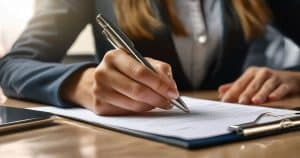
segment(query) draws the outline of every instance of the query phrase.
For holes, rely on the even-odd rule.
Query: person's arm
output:
[[[25,30],[13,46],[9,54],[0,60],[0,83],[5,94],[10,97],[26,99],[59,106],[68,106],[68,104],[62,101],[60,94],[60,89],[65,80],[74,72],[84,68],[95,64],[86,63],[70,64],[72,65],[57,64],[62,60],[66,53],[66,52],[80,32],[90,20],[93,12],[93,1],[79,0],[39,0],[37,8],[33,17]]]
[[[67,50],[77,35],[89,20],[88,10],[93,11],[92,1],[88,0],[47,0],[39,2],[41,6],[26,30],[14,46],[10,54],[0,61],[0,82],[5,92],[8,96],[37,101],[63,107],[67,107],[69,104],[82,106],[91,110],[98,114],[107,115],[117,115],[148,111],[154,108],[171,109],[170,100],[177,98],[179,94],[171,74],[172,72],[170,66],[165,63],[151,59],[148,60],[154,65],[159,74],[154,73],[142,65],[122,50],[114,50],[107,52],[99,65],[87,63],[83,63],[68,65],[53,63],[61,60]]]

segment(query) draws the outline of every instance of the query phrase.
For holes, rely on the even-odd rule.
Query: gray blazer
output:
[[[263,66],[265,66],[276,69],[288,69],[292,67],[296,66],[300,64],[300,50],[298,45],[296,44],[290,39],[284,36],[278,31],[272,27],[268,26],[265,34],[263,37],[256,40],[252,42],[247,58],[245,62],[244,68],[246,68],[252,65]]]
[[[38,6],[34,16],[29,23],[26,29],[16,42],[8,55],[0,60],[0,83],[6,95],[12,97],[26,99],[62,107],[68,107],[72,105],[62,100],[60,92],[63,83],[75,72],[87,67],[96,66],[101,60],[107,50],[112,49],[111,45],[104,39],[99,28],[96,23],[95,18],[97,13],[101,13],[115,23],[115,16],[113,12],[112,0],[39,0]],[[295,54],[299,54],[297,47],[292,43],[277,32],[268,34],[256,41],[246,42],[238,18],[229,1],[217,0],[203,0],[204,17],[209,14],[210,10],[217,5],[221,5],[220,16],[222,16],[223,28],[222,40],[219,45],[220,51],[219,55],[210,68],[203,83],[199,88],[216,88],[221,84],[235,80],[242,73],[244,66],[257,65],[265,65],[277,68],[283,68],[300,70],[298,58],[291,64],[288,54],[295,50]],[[134,39],[134,43],[144,56],[152,57],[169,63],[173,68],[174,77],[180,90],[188,90],[192,88],[184,74],[175,50],[168,21],[165,17],[163,6],[159,2],[159,0],[150,0],[151,4],[157,16],[164,24],[163,28],[155,32],[155,40],[151,41],[144,39]],[[93,34],[95,38],[95,44],[96,50],[95,57],[97,62],[92,63],[86,62],[65,65],[60,63],[69,48],[80,32],[87,24],[91,24],[93,28]]]

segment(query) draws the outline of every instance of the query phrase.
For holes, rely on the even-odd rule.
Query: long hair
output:
[[[149,2],[150,0],[114,0],[114,10],[116,14],[117,21],[123,31],[129,36],[133,38],[139,38],[154,39],[153,35],[154,31],[161,28],[162,24],[160,20],[156,18],[152,10]],[[230,2],[231,2],[234,9],[239,18],[243,31],[244,35],[247,40],[250,40],[260,35],[264,32],[266,24],[269,22],[271,15],[268,7],[263,0],[224,0]],[[165,8],[166,16],[170,25],[171,30],[174,34],[182,36],[186,36],[187,34],[181,22],[177,17],[175,8],[173,0],[159,0]]]

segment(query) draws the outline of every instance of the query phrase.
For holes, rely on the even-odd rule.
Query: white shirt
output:
[[[202,8],[203,8],[200,0],[174,0],[177,13],[178,18],[179,18],[188,34],[187,37],[173,35],[174,43],[182,66],[185,74],[191,83],[194,88],[199,87],[205,77],[205,75],[217,53],[216,49],[220,39],[220,30],[220,26],[210,26],[210,24],[207,24],[207,28],[204,20]],[[217,18],[214,20],[218,20],[221,18]]]

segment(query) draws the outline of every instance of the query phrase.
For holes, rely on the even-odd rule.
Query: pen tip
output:
[[[190,113],[190,110],[186,108],[184,110],[185,113]]]
[[[190,111],[184,101],[180,98],[180,97],[176,99],[184,108],[185,110],[185,112],[190,112]]]

